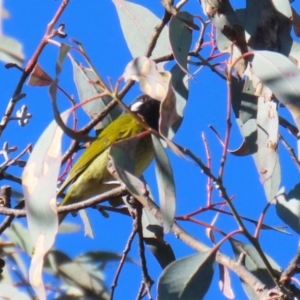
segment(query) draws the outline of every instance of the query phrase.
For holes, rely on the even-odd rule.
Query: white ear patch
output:
[[[142,106],[145,101],[143,100],[139,100],[141,101],[138,101],[132,104],[130,108],[130,110],[134,112],[138,112],[139,111],[141,106]]]

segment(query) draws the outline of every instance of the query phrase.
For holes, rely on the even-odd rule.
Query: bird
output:
[[[129,113],[125,112],[118,117],[101,131],[98,136],[82,154],[75,163],[58,191],[57,195],[60,196],[68,186],[70,186],[59,206],[76,203],[110,190],[120,185],[110,173],[107,168],[108,160],[108,155],[111,145],[116,142],[133,137],[146,130],[144,126],[133,116]],[[147,95],[141,95],[130,105],[129,109],[133,112],[137,113],[150,128],[158,131],[160,114],[160,101],[154,99]],[[135,150],[134,167],[133,174],[139,178],[154,158],[154,152],[151,137],[149,134],[141,137]],[[67,214],[63,213],[59,215],[59,223],[61,223]]]

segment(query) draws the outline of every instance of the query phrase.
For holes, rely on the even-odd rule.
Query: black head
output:
[[[141,115],[147,124],[153,129],[158,131],[159,119],[160,113],[159,115],[160,105],[161,102],[150,97],[146,95],[140,95],[130,106],[130,110],[137,113]]]

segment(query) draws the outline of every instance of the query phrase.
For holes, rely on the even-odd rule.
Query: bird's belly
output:
[[[109,149],[108,149],[96,158],[87,168],[76,180],[70,187],[67,193],[68,198],[68,203],[72,203],[84,200],[110,190],[120,185],[107,170],[108,156]],[[146,136],[141,139],[138,143],[133,155],[134,165],[134,176],[140,177],[145,170],[151,162],[154,156],[152,142],[150,136]]]

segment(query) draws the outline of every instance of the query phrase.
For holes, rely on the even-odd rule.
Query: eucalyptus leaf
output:
[[[203,299],[210,286],[214,272],[214,267],[216,252],[207,251],[205,252],[199,253],[182,258],[172,263],[165,268],[158,282],[158,300],[163,300],[168,299],[177,300],[182,299],[196,300]]]
[[[33,298],[29,297],[26,293],[20,291],[15,287],[12,285],[11,285],[4,283],[0,283],[0,298],[5,299],[11,299],[26,300],[30,300]]]
[[[42,134],[32,150],[31,154],[22,174],[22,182],[25,201],[25,206],[27,217],[28,226],[31,238],[34,245],[34,253],[31,262],[29,273],[29,280],[39,298],[45,299],[46,295],[45,288],[43,284],[42,273],[42,269],[44,257],[54,244],[55,238],[58,231],[58,220],[56,198],[56,193],[57,179],[59,174],[61,163],[61,141],[63,132],[54,119],[49,125]],[[68,111],[62,114],[62,121],[66,122],[68,115]]]
[[[268,51],[255,51],[252,63],[253,70],[255,74],[274,94],[278,100],[288,108],[292,115],[299,130],[300,127],[300,88],[299,84],[300,78],[300,71],[294,63],[287,57],[279,53]]]
[[[144,241],[160,265],[163,269],[167,267],[169,264],[175,261],[175,256],[171,245],[163,240],[164,239],[156,238],[144,238]]]
[[[159,192],[160,205],[162,213],[163,222],[164,228],[164,232],[168,232],[173,224],[176,206],[175,182],[173,176],[173,174],[170,163],[164,148],[159,140],[156,136],[151,134],[155,156],[156,165],[156,175]]]
[[[111,96],[106,95],[102,95],[104,91],[97,82],[97,76],[92,69],[88,68],[82,66],[72,59],[73,73],[74,79],[79,97],[80,101],[82,102],[89,99],[94,99],[82,105],[82,107],[87,114],[92,118],[96,117],[112,100]],[[115,119],[121,114],[122,110],[120,106],[116,106],[96,125],[95,129],[101,129],[107,126],[109,123]]]
[[[24,60],[23,45],[18,41],[10,37],[2,35],[1,37],[0,35],[0,60],[6,63],[14,63],[20,66],[23,62]]]
[[[281,220],[289,226],[296,232],[300,235],[300,183],[298,183],[289,193],[285,194],[284,192],[284,188],[281,189],[275,199],[276,199],[276,211]]]
[[[268,289],[275,287],[275,283],[269,273],[260,255],[257,251],[253,245],[244,243],[230,237],[230,242],[234,253],[237,260],[240,259],[240,255],[244,255],[244,263],[246,268],[255,276],[265,284]],[[273,269],[275,273],[279,276],[282,271],[281,267],[269,256],[266,253],[265,255]],[[247,296],[251,299],[257,299],[257,297],[253,290],[242,280],[242,285]]]
[[[129,1],[122,1],[114,0],[113,3],[115,4],[121,25],[121,26],[125,40],[133,58],[141,56],[145,54],[146,48],[149,44],[153,35],[155,28],[161,21],[152,11],[141,5],[133,3]],[[162,31],[159,37],[152,55],[153,59],[154,58],[162,57],[171,53],[171,48],[169,43],[168,34],[168,29],[165,27]]]
[[[183,20],[193,23],[193,17],[189,12],[180,11],[175,15],[173,16],[170,22],[169,31],[169,36],[173,54],[175,59],[177,63],[184,72],[188,74],[187,66],[188,56],[192,40],[192,31]]]

